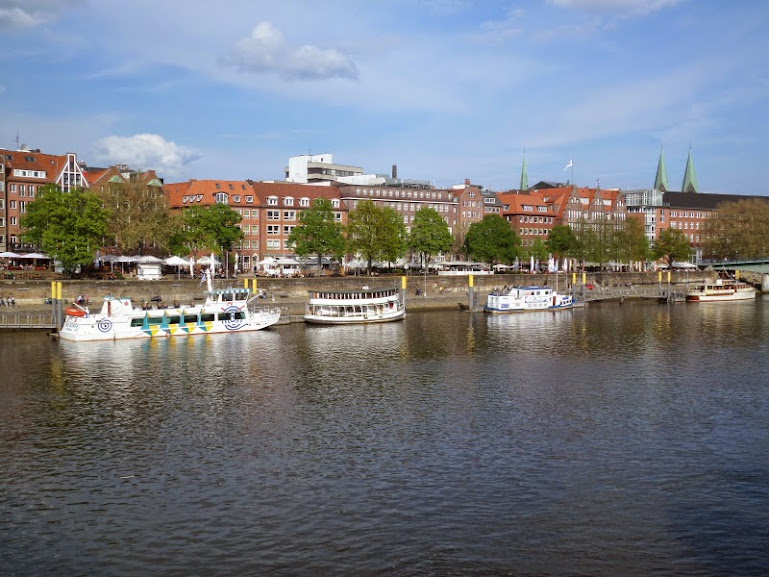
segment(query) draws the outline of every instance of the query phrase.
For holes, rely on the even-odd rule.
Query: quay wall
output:
[[[80,294],[88,295],[92,303],[99,303],[102,296],[109,295],[132,298],[136,302],[149,301],[158,294],[164,302],[191,302],[202,299],[204,288],[198,279],[167,277],[162,280],[152,281],[131,279],[117,280],[62,280],[62,298],[71,303]],[[277,303],[306,302],[310,289],[354,289],[366,286],[373,288],[401,287],[401,276],[348,276],[343,277],[281,278],[256,278],[257,288],[267,291],[268,301]],[[415,276],[407,276],[407,306],[412,309],[421,301],[420,307],[431,308],[439,301],[451,300],[453,309],[458,302],[466,303],[469,289],[467,276]],[[495,287],[536,284],[547,284],[565,291],[574,279],[571,273],[553,274],[502,274],[473,276],[475,295],[488,293]],[[51,294],[51,280],[0,280],[0,297],[4,298],[13,295],[18,305],[42,307]],[[598,273],[586,275],[585,282],[601,287],[636,285],[658,285],[658,273]],[[714,275],[709,272],[672,272],[671,284],[682,284]],[[252,287],[253,276],[245,279],[214,280],[215,288],[244,285],[246,279]],[[426,293],[426,298],[415,298],[416,288]],[[582,284],[582,273],[577,273],[577,288]],[[662,283],[667,284],[667,272],[662,273]]]

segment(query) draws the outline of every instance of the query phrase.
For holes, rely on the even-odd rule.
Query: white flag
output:
[[[564,171],[572,167],[573,167],[573,159],[570,159],[565,168],[564,167]]]

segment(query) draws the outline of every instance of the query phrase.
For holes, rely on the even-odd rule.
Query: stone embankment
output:
[[[219,288],[244,285],[266,291],[265,304],[282,307],[286,315],[302,315],[310,289],[323,289],[329,290],[401,286],[402,277],[392,276],[366,277],[349,276],[288,279],[284,278],[265,278],[217,279],[214,285]],[[150,302],[159,297],[166,303],[178,302],[185,303],[203,300],[204,287],[198,279],[168,277],[159,281],[140,281],[135,279],[115,280],[62,280],[62,298],[67,302],[72,302],[80,295],[87,295],[93,304],[100,303],[102,295],[128,296],[137,303]],[[469,306],[469,278],[465,276],[431,276],[406,276],[406,306],[409,311],[451,309]],[[587,297],[600,295],[604,298],[647,298],[657,290],[668,285],[668,272],[661,275],[657,273],[623,273],[577,274],[575,286],[578,292],[583,289]],[[481,275],[473,276],[473,290],[477,303],[482,303],[491,290],[505,286],[544,284],[555,287],[562,291],[571,290],[575,277],[570,272],[561,274]],[[45,302],[51,295],[51,282],[44,280],[0,280],[0,298],[6,299],[13,295],[19,311],[44,311],[51,308]],[[715,274],[702,272],[689,273],[672,272],[669,283],[682,289],[685,284]],[[6,307],[0,307],[0,312],[11,312]],[[417,287],[422,294],[416,295]]]

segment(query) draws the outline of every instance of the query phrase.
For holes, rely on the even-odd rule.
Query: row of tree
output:
[[[363,199],[349,214],[346,228],[337,220],[330,200],[320,199],[307,210],[301,212],[299,225],[292,230],[289,240],[298,256],[317,255],[319,264],[322,255],[359,255],[371,270],[374,261],[395,262],[412,252],[424,266],[437,254],[454,252],[476,261],[492,264],[511,264],[517,259],[535,258],[543,262],[550,256],[603,266],[610,262],[623,263],[663,259],[670,263],[689,259],[692,251],[687,234],[677,229],[665,229],[652,247],[648,241],[642,220],[632,218],[622,221],[582,222],[572,226],[558,225],[551,230],[547,239],[538,239],[527,249],[507,221],[499,215],[488,215],[481,221],[472,224],[459,246],[442,216],[435,209],[425,208],[417,211],[409,233],[400,214],[391,208]],[[43,187],[37,200],[29,204],[21,223],[26,232],[25,238],[61,262],[65,272],[72,272],[77,266],[90,263],[97,249],[114,246],[122,254],[151,250],[179,254],[204,251],[229,252],[243,240],[244,234],[237,225],[242,217],[227,205],[195,206],[180,212],[170,211],[162,191],[130,182],[94,192],[79,189],[64,193],[54,185]],[[723,203],[701,232],[705,254],[715,259],[766,256],[769,240],[769,203],[754,199]]]

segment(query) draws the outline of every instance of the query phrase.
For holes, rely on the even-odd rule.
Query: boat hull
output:
[[[516,314],[538,312],[548,312],[574,309],[574,304],[570,302],[569,304],[550,306],[542,308],[505,307],[498,308],[487,306],[484,309],[485,312],[491,314]]]
[[[398,321],[405,318],[405,308],[398,311],[381,315],[363,315],[335,316],[316,315],[306,314],[304,317],[305,322],[313,324],[336,325],[363,324],[367,324],[389,322]]]
[[[707,303],[728,302],[736,301],[755,300],[757,292],[743,291],[745,292],[738,292],[727,295],[697,295],[691,294],[686,297],[687,302]]]
[[[280,318],[280,311],[253,314],[247,319],[210,321],[191,323],[174,323],[154,325],[131,326],[132,319],[112,319],[95,315],[84,317],[67,317],[58,335],[61,340],[80,342],[181,337],[240,332],[248,332],[262,330],[277,323]]]

